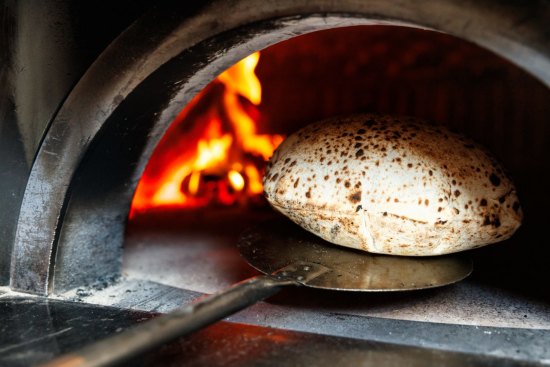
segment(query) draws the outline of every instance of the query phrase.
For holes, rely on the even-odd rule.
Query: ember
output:
[[[258,197],[263,191],[261,172],[266,161],[283,139],[282,135],[258,134],[257,124],[260,115],[257,107],[261,102],[261,84],[254,72],[260,57],[259,53],[254,53],[227,70],[211,83],[186,106],[176,118],[156,149],[138,185],[132,204],[132,212],[145,210],[151,208],[168,206],[186,208],[195,208],[210,205],[232,205],[245,204],[250,200]]]

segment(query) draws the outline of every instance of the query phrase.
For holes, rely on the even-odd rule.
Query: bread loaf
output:
[[[332,243],[374,253],[398,255],[421,256],[445,254],[474,248],[504,240],[510,237],[521,224],[522,213],[514,185],[497,161],[483,148],[464,136],[453,133],[441,126],[431,126],[417,119],[374,115],[355,115],[347,117],[330,119],[309,125],[290,136],[279,146],[268,164],[264,178],[264,189],[267,200],[276,209],[304,228]]]

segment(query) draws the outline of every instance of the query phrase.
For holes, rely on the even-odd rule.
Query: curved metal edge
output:
[[[476,43],[516,63],[546,84],[550,86],[550,43],[547,39],[546,25],[550,20],[550,6],[543,2],[518,3],[514,2],[435,0],[419,2],[409,0],[396,3],[379,0],[318,1],[296,0],[274,1],[247,0],[223,1],[212,2],[190,17],[178,15],[180,9],[164,8],[138,21],[117,39],[92,66],[71,93],[48,131],[34,163],[24,196],[15,239],[11,270],[11,289],[40,294],[47,294],[50,271],[54,262],[51,257],[56,247],[87,246],[85,239],[79,244],[62,242],[55,244],[62,225],[61,217],[69,199],[75,173],[94,139],[100,139],[98,133],[116,109],[145,79],[170,60],[191,47],[215,38],[230,30],[256,23],[308,14],[326,14],[318,17],[297,19],[286,28],[278,28],[279,37],[268,37],[254,40],[231,48],[221,49],[207,64],[195,65],[195,75],[182,83],[180,91],[156,117],[146,146],[128,181],[133,186],[153,148],[181,106],[186,102],[219,72],[246,54],[287,38],[325,28],[377,23],[416,25],[445,32]],[[123,218],[115,231],[116,243],[102,245],[113,251],[111,257],[120,257],[123,226]],[[124,218],[129,207],[129,201],[124,210],[120,209],[116,216]],[[353,14],[354,17],[330,17],[329,14]],[[318,19],[312,24],[308,24],[306,19]],[[127,189],[133,193],[134,186]]]
[[[325,286],[320,286],[313,281],[305,284],[308,287],[318,289],[328,289],[342,291],[349,291],[366,293],[395,292],[402,292],[424,290],[444,287],[458,283],[469,277],[472,273],[474,269],[472,259],[464,256],[452,254],[454,255],[444,255],[455,257],[456,264],[460,263],[464,270],[460,276],[446,282],[441,282],[434,284],[425,284],[418,286],[405,286],[397,288],[358,288],[352,289],[328,288]]]

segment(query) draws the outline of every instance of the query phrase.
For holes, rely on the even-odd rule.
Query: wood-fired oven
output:
[[[329,337],[390,343],[498,358],[500,362],[550,362],[550,305],[547,260],[550,250],[539,239],[546,239],[548,148],[550,105],[550,4],[546,2],[452,1],[304,0],[280,1],[231,0],[189,4],[167,0],[154,5],[145,2],[89,3],[72,1],[10,2],[0,5],[0,155],[0,299],[27,297],[37,300],[59,300],[151,312],[167,312],[203,294],[212,293],[254,274],[240,258],[234,244],[239,233],[251,224],[277,217],[262,197],[261,176],[265,161],[284,137],[308,123],[336,115],[367,112],[417,116],[472,136],[495,154],[515,179],[525,215],[524,225],[509,241],[470,252],[476,268],[470,280],[445,289],[393,295],[328,295],[320,291],[291,290],[232,317],[230,321],[291,332],[314,333]]]

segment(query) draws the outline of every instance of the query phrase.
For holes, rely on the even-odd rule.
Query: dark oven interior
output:
[[[0,72],[5,103],[0,105],[0,131],[18,131],[0,135],[1,169],[0,196],[7,203],[0,211],[0,230],[4,237],[0,247],[0,298],[31,294],[46,298],[146,312],[166,312],[258,273],[242,260],[235,245],[240,233],[250,225],[279,218],[262,196],[261,177],[268,157],[285,136],[312,122],[335,116],[364,112],[419,117],[473,137],[494,153],[515,180],[525,216],[522,227],[507,241],[468,252],[476,270],[466,281],[445,288],[393,294],[334,294],[312,289],[290,289],[230,318],[231,322],[278,329],[282,334],[296,332],[409,345],[527,361],[549,361],[546,344],[550,338],[548,271],[546,264],[550,251],[539,239],[545,239],[545,211],[549,204],[546,181],[550,107],[550,51],[546,33],[550,11],[547,4],[505,4],[487,1],[462,6],[446,0],[438,5],[411,1],[398,5],[374,1],[306,1],[258,2],[244,1],[214,1],[192,6],[170,2],[88,6],[67,2],[3,6],[4,44],[11,53]],[[19,39],[46,9],[48,14],[42,25],[46,51]],[[29,93],[33,72],[43,84],[57,82],[58,90]],[[102,31],[93,32],[88,28],[102,11],[109,12]],[[236,332],[211,329],[201,340]],[[29,62],[34,53],[50,63]],[[317,339],[303,345],[322,345]],[[22,76],[11,72],[19,66]]]

